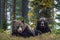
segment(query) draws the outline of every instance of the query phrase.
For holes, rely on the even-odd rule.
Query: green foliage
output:
[[[60,23],[56,23],[56,24],[60,26]]]
[[[49,21],[50,24],[54,23],[52,22],[54,18],[53,16],[54,16],[53,12],[50,11],[53,10],[53,5],[54,7],[53,2],[52,0],[35,0],[31,2],[31,4],[32,2],[31,7],[33,7],[34,15],[36,16],[36,20],[37,19],[41,17],[46,17]],[[40,9],[41,11],[39,14]]]
[[[23,21],[23,19],[25,23],[26,22],[26,18],[25,20],[22,16],[20,16],[16,19],[19,20]]]
[[[7,21],[5,20],[3,21],[3,25],[2,29],[6,30],[7,28]]]
[[[0,29],[0,33],[3,33],[4,31],[4,29]]]
[[[16,3],[16,15],[21,15],[22,13],[21,9],[22,11],[22,0],[17,0]]]
[[[60,29],[56,29],[55,28],[54,33],[59,34],[60,34]]]
[[[20,16],[16,19],[19,20],[23,20],[23,18],[24,17]]]
[[[60,14],[57,14],[56,19],[60,20]]]
[[[50,18],[51,17],[52,13],[51,13],[52,7],[51,6],[54,6],[52,5],[53,4],[52,1],[49,0],[35,0],[33,1],[31,6],[34,8],[34,12],[37,14],[38,17],[44,16],[43,17],[47,17],[47,18]],[[41,13],[39,13],[39,10],[42,10]],[[50,4],[49,3],[50,3]],[[52,4],[51,3],[52,3]],[[32,6],[33,5],[33,6]]]
[[[60,9],[60,0],[56,0],[57,4],[55,4],[55,9],[56,7],[59,11]]]
[[[59,12],[60,10],[60,0],[54,0],[58,3],[56,4],[55,5],[56,10],[57,8],[57,12]],[[54,19],[58,19],[59,22],[60,20],[60,14],[57,14],[56,18]],[[56,23],[56,24],[60,26],[60,23]]]

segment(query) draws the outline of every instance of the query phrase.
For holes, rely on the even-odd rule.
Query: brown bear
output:
[[[29,36],[34,36],[35,34],[35,33],[28,24],[24,23],[24,21],[16,20],[14,20],[14,22],[12,30],[12,35],[15,34],[15,35],[19,34],[21,36],[26,36],[24,37]]]

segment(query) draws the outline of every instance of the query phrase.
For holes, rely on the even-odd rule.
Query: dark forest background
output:
[[[15,20],[24,20],[25,23],[29,24],[32,28],[32,30],[35,26],[37,22],[38,18],[42,17],[46,17],[49,22],[49,26],[52,32],[53,33],[60,34],[60,0],[0,0],[0,32],[5,32],[3,31],[10,30],[11,32],[12,25],[12,21]]]

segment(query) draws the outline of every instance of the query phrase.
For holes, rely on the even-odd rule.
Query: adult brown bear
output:
[[[15,19],[12,30],[12,35],[17,35],[25,37],[32,36],[36,35],[35,34],[35,33],[28,24],[24,23],[24,21],[16,20]]]
[[[51,32],[50,28],[49,28],[47,19],[43,17],[39,18],[39,19],[37,23],[37,25],[35,31],[35,32],[37,36],[40,31],[40,33],[44,33]]]

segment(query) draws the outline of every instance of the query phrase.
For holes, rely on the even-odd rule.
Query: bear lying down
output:
[[[35,32],[32,30],[30,26],[22,21],[18,20],[14,20],[16,21],[12,21],[14,22],[12,30],[12,35],[17,35],[26,37],[27,35],[27,37],[31,36],[35,36]]]
[[[48,21],[43,18],[40,18],[37,23],[37,25],[35,29],[33,31],[31,28],[28,24],[24,23],[24,21],[16,20],[13,21],[12,34],[13,35],[17,35],[26,37],[27,35],[27,37],[32,36],[33,36],[44,33],[51,32],[49,26],[48,25]]]

